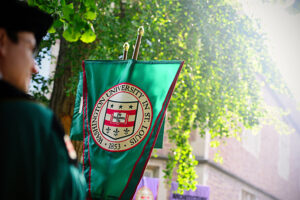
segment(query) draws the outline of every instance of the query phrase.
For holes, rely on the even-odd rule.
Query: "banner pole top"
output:
[[[125,42],[123,46],[124,50],[127,51],[129,50],[129,46],[130,47],[128,42]]]
[[[144,35],[144,27],[142,26],[140,26],[138,30],[138,34],[142,36]]]
[[[123,60],[127,60],[127,58],[129,47],[130,47],[128,42],[125,42],[123,46]]]
[[[140,26],[138,30],[138,34],[136,42],[134,49],[133,56],[131,57],[135,60],[137,60],[139,50],[141,42],[141,39],[144,33],[144,29],[143,26]]]

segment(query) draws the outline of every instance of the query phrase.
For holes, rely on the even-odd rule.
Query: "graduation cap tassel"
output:
[[[141,39],[144,33],[144,29],[142,25],[140,28],[139,26],[138,33],[138,34],[136,42],[134,49],[133,55],[132,59],[137,60],[138,55],[139,51],[140,43],[141,43]]]
[[[123,46],[123,60],[127,60],[127,58],[129,47],[130,47],[128,42],[125,42]]]

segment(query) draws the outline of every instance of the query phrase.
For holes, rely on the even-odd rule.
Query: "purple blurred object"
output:
[[[135,194],[133,198],[133,200],[157,200],[157,196],[159,183],[159,179],[157,178],[155,178],[143,177],[140,182],[136,190]]]
[[[190,191],[185,191],[183,195],[174,192],[177,190],[178,185],[176,182],[172,182],[171,187],[170,200],[209,200],[209,196],[210,190],[208,186],[203,186],[197,185],[197,189],[195,191],[189,190]]]

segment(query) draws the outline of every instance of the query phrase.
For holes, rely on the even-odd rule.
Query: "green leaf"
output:
[[[55,26],[51,26],[49,30],[47,31],[50,33],[55,33],[56,31],[54,27]]]
[[[52,26],[55,28],[59,28],[63,26],[63,22],[66,22],[64,20],[58,19],[54,21]]]
[[[89,11],[84,14],[85,19],[90,20],[95,20],[97,15],[96,12]]]
[[[86,7],[96,7],[96,5],[95,0],[83,0],[83,4],[84,3]]]
[[[93,42],[96,38],[96,35],[92,29],[91,28],[89,29],[81,35],[80,39],[82,42],[89,43]]]
[[[62,6],[62,10],[64,18],[68,20],[68,21],[71,20],[71,15],[75,14],[74,13],[73,3],[69,3],[71,4],[65,5]]]
[[[64,29],[63,36],[68,42],[75,42],[79,40],[77,39],[79,39],[81,35],[80,32],[76,31],[69,26],[65,31]]]

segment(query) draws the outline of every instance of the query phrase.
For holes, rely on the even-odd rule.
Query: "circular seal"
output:
[[[141,188],[137,191],[136,196],[136,198],[134,199],[139,200],[154,200],[154,198],[153,194],[151,190],[145,186]]]
[[[140,143],[147,135],[150,129],[153,116],[153,112],[151,103],[145,92],[138,87],[129,83],[121,83],[109,89],[102,94],[96,103],[93,110],[90,122],[92,137],[98,146],[105,150],[114,152],[125,151],[134,147]]]

